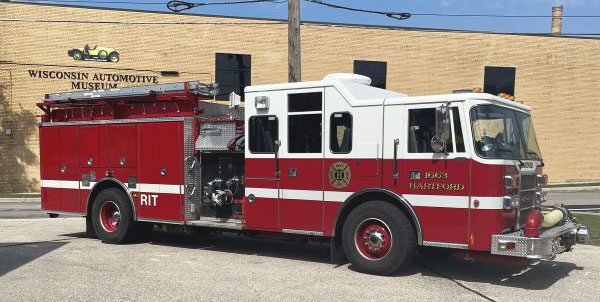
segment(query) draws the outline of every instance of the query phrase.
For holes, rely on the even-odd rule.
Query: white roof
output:
[[[354,79],[347,74],[337,76],[327,76],[323,81],[314,81],[250,86],[245,88],[245,93],[265,92],[270,91],[302,89],[310,88],[329,87],[335,87],[353,107],[391,105],[401,104],[432,103],[462,101],[467,99],[478,100],[485,100],[516,108],[521,110],[530,111],[528,106],[511,101],[486,93],[461,93],[437,95],[429,95],[409,97],[405,94],[366,85],[356,78]]]

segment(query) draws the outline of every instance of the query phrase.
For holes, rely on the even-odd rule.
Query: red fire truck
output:
[[[212,100],[217,86],[190,82],[104,90],[47,94],[38,107],[44,111],[40,125],[40,146],[42,209],[53,215],[74,214],[86,217],[88,231],[107,243],[119,243],[149,233],[156,224],[186,230],[205,228],[238,232],[331,241],[332,259],[346,258],[362,271],[377,274],[391,274],[409,263],[419,245],[534,259],[551,259],[588,238],[587,227],[579,225],[565,207],[544,207],[545,196],[540,188],[548,182],[528,106],[490,94],[459,91],[452,94],[409,97],[403,94],[369,86],[370,78],[349,74],[332,74],[319,81],[252,86],[245,89],[245,104],[243,108],[221,105]]]

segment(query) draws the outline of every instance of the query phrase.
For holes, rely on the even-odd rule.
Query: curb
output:
[[[548,187],[542,188],[542,191],[547,192],[567,192],[588,191],[600,191],[600,186],[576,186],[574,187]]]
[[[20,202],[25,203],[39,203],[41,202],[41,198],[39,197],[28,197],[24,198],[0,198],[0,203],[16,203]]]

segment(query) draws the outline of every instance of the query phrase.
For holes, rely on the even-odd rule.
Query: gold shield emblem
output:
[[[330,168],[328,174],[329,182],[331,186],[338,189],[348,187],[352,177],[351,170],[348,164],[344,162],[335,162],[330,165]]]

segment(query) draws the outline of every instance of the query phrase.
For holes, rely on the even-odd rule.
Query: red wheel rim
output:
[[[100,218],[102,226],[106,232],[114,232],[118,230],[121,218],[119,207],[112,201],[106,201],[102,206],[100,213]]]
[[[355,244],[360,254],[365,258],[369,260],[378,260],[382,259],[388,255],[392,245],[392,237],[388,226],[381,220],[373,218],[369,218],[361,222],[357,228],[355,234]]]

